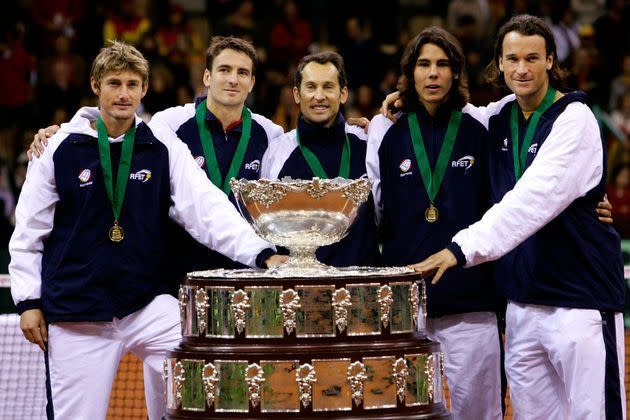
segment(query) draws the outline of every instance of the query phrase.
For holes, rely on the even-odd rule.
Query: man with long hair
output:
[[[424,30],[407,44],[401,63],[402,74],[398,86],[403,103],[403,113],[394,124],[382,115],[376,116],[369,126],[367,160],[368,176],[374,180],[373,191],[382,232],[382,257],[384,265],[408,265],[421,260],[448,245],[454,234],[477,220],[489,207],[489,183],[487,177],[487,154],[488,138],[486,128],[470,114],[469,96],[464,66],[464,55],[460,44],[449,32],[437,27],[431,27]],[[458,269],[448,273],[449,281],[427,286],[427,337],[440,343],[444,356],[444,369],[451,395],[451,409],[455,419],[502,419],[499,330],[496,313],[498,309],[491,265],[484,265],[468,270]]]
[[[522,418],[625,418],[623,322],[624,285],[619,236],[610,225],[598,222],[593,211],[605,190],[605,151],[595,117],[585,103],[585,94],[578,91],[564,93],[560,91],[564,74],[558,63],[553,35],[545,23],[538,17],[519,15],[504,24],[497,35],[493,60],[488,69],[491,78],[506,85],[514,93],[481,112],[489,120],[492,199],[496,204],[476,223],[456,234],[447,248],[413,267],[424,273],[436,272],[432,282],[437,282],[446,269],[457,266],[470,267],[497,258],[497,285],[509,301],[506,316],[506,369],[515,416]]]

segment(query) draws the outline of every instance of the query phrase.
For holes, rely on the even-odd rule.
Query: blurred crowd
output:
[[[88,82],[90,62],[108,39],[121,39],[137,46],[151,62],[150,87],[142,105],[142,117],[149,119],[153,113],[168,107],[193,101],[195,97],[204,94],[202,79],[205,62],[205,50],[211,35],[233,35],[252,40],[261,60],[256,75],[256,85],[246,104],[289,130],[295,126],[299,111],[292,94],[293,73],[300,58],[311,52],[333,49],[341,53],[346,63],[351,94],[344,110],[346,116],[372,117],[386,94],[395,90],[400,70],[399,62],[405,46],[414,35],[429,25],[442,25],[458,38],[465,50],[472,104],[481,105],[501,97],[505,93],[487,84],[484,75],[496,32],[503,22],[515,14],[528,13],[544,17],[555,34],[559,59],[572,74],[567,88],[585,91],[600,122],[608,151],[609,200],[613,203],[615,224],[622,236],[630,238],[630,13],[629,0],[399,0],[395,1],[203,0],[56,0],[18,0],[4,5],[0,21],[0,242],[5,247],[12,230],[15,204],[25,178],[27,159],[24,152],[32,140],[35,129],[68,121],[79,107],[96,103]],[[0,251],[0,272],[5,264],[6,248]]]

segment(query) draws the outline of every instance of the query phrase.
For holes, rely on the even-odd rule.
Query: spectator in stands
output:
[[[307,54],[309,46],[312,40],[312,34],[310,26],[308,22],[300,17],[296,3],[292,0],[287,0],[284,4],[283,9],[283,13],[278,20],[274,22],[271,28],[270,39],[270,48],[269,52],[270,58],[269,63],[279,69],[286,71],[290,63],[295,62]]]
[[[297,125],[297,121],[300,111],[299,105],[295,103],[292,86],[286,85],[281,88],[278,100],[278,104],[274,112],[272,119],[273,122],[281,126],[285,132],[287,132]]]
[[[614,209],[615,214],[613,225],[620,235],[624,238],[630,238],[630,163],[625,163],[614,168],[612,172],[612,184],[607,186],[607,192],[608,198]]]
[[[120,0],[110,17],[105,22],[103,28],[103,37],[104,41],[113,40],[121,40],[136,46],[141,39],[143,35],[151,29],[151,22],[144,11],[137,7],[136,2],[128,0]]]
[[[610,94],[609,107],[610,111],[615,110],[620,103],[621,97],[630,92],[630,52],[623,56],[622,63],[622,69],[621,74],[616,77],[612,82],[610,88]]]

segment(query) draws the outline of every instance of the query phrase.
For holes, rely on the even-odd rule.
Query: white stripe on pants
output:
[[[499,334],[495,312],[474,312],[427,319],[426,334],[431,340],[439,342],[444,356],[444,368],[451,397],[451,410],[455,420],[485,420],[489,419],[498,420],[502,419],[501,398]]]
[[[178,303],[174,297],[167,295],[160,295],[144,308],[122,319],[115,318],[112,322],[67,322],[50,324],[48,350],[52,397],[55,419],[83,419],[88,420],[105,419],[108,407],[112,384],[121,358],[126,352],[132,352],[144,362],[145,378],[151,382],[147,386],[147,407],[150,420],[159,419],[165,414],[164,387],[161,377],[164,353],[178,345],[181,339],[181,332]]]
[[[506,322],[506,372],[510,389],[510,398],[514,413],[514,420],[525,419],[554,419],[589,420],[605,418],[605,352],[601,313],[596,310],[564,308],[536,305],[527,305],[510,302],[507,307]],[[620,313],[615,315],[617,346],[621,392],[624,397],[624,350],[623,319]],[[621,398],[623,413],[625,420],[625,398]]]

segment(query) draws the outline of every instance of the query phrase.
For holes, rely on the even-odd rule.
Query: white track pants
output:
[[[452,414],[455,420],[473,420],[502,419],[501,394],[499,333],[495,312],[474,312],[427,319],[426,333],[429,339],[439,342],[444,356],[444,369],[450,393]]]
[[[506,371],[515,420],[524,419],[568,419],[573,420],[616,419],[625,418],[624,361],[624,335],[622,313],[612,314],[606,323],[599,311],[595,310],[564,308],[535,305],[526,305],[510,302],[507,307],[506,322]],[[610,372],[618,368],[617,377]],[[621,399],[614,397],[614,393],[620,393]],[[608,370],[606,364],[607,352],[609,357]]]
[[[124,354],[131,352],[144,362],[146,386],[148,415],[150,419],[160,419],[165,413],[164,386],[161,378],[164,353],[178,345],[181,339],[181,333],[178,303],[174,297],[167,295],[160,295],[144,308],[122,319],[115,319],[111,322],[72,322],[54,323],[49,326],[48,359],[54,419],[81,419],[90,420],[105,419],[111,390],[119,362]]]

